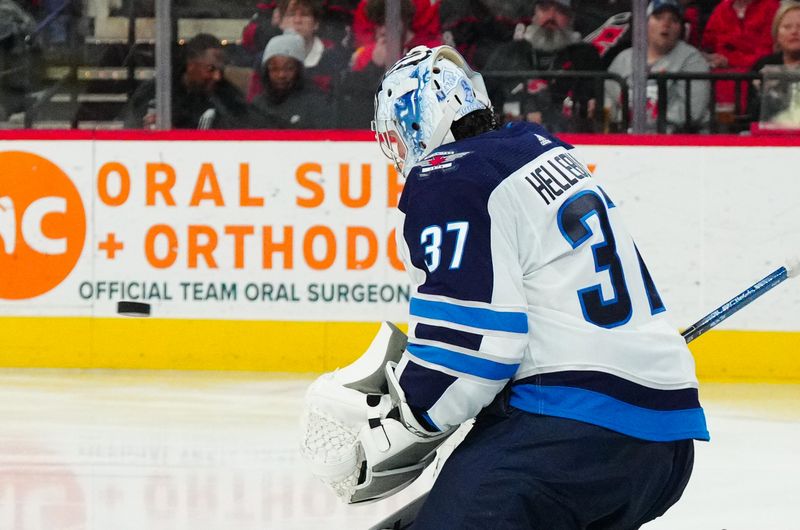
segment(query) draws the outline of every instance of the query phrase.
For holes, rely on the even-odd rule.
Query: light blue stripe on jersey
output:
[[[491,380],[503,380],[511,378],[516,372],[519,364],[506,364],[468,355],[438,347],[408,343],[407,350],[414,356],[424,361],[435,364],[460,372]]]
[[[527,315],[523,312],[504,312],[483,308],[463,306],[445,302],[425,300],[413,297],[410,302],[410,314],[414,316],[448,322],[481,329],[517,333],[528,333]]]
[[[539,386],[532,384],[521,384],[512,388],[510,404],[515,407],[532,413],[573,419],[597,425],[641,439],[653,441],[671,441],[685,439],[709,440],[710,436],[707,430],[704,414],[702,408],[663,411],[638,407],[597,392],[571,387],[549,386]]]

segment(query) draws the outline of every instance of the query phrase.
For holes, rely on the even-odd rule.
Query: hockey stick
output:
[[[800,261],[792,260],[787,265],[780,267],[723,304],[687,328],[681,334],[688,344],[692,341],[717,325],[788,278],[800,275]],[[368,530],[404,530],[409,528],[426,499],[429,492],[425,492]]]
[[[800,275],[800,261],[792,260],[788,264],[777,269],[719,307],[683,331],[682,335],[688,343],[723,321],[788,278]]]

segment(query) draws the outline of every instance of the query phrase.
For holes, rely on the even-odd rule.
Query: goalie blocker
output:
[[[390,496],[410,484],[434,459],[437,448],[457,429],[453,428],[443,432],[431,432],[420,424],[407,404],[394,370],[406,346],[407,336],[392,324],[385,321],[366,352],[351,365],[322,375],[312,383],[306,394],[301,452],[313,474],[330,486],[339,497],[348,503],[357,503],[377,500]]]

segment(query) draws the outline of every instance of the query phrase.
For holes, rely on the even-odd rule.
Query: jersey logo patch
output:
[[[419,163],[422,173],[427,173],[436,170],[444,169],[452,167],[454,161],[463,157],[471,153],[472,152],[460,152],[447,151],[434,154]]]
[[[550,144],[552,143],[552,141],[538,134],[534,134],[539,141],[542,147]]]

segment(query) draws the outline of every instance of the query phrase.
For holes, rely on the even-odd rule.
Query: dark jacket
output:
[[[262,77],[262,81],[265,85],[265,90],[254,98],[252,102],[254,114],[260,117],[266,123],[265,128],[305,129],[325,129],[331,127],[332,114],[328,104],[326,95],[312,83],[306,83],[301,80],[289,94],[281,98],[275,97],[270,89],[268,81]]]
[[[484,74],[491,99],[499,115],[513,119],[522,117],[532,112],[541,112],[544,126],[554,132],[574,131],[587,132],[592,128],[587,119],[588,100],[600,98],[597,88],[600,84],[591,79],[572,79],[522,78],[510,80],[490,77],[492,71],[600,71],[604,70],[599,54],[592,45],[579,41],[555,52],[544,52],[537,50],[526,40],[518,40],[505,44],[496,50],[487,63]]]
[[[177,75],[172,86],[172,127],[176,129],[197,129],[201,118],[208,110],[214,109],[214,117],[210,124],[211,129],[231,129],[248,128],[256,126],[253,122],[245,98],[235,86],[223,78],[217,85],[213,94],[189,93]],[[150,107],[154,106],[156,90],[154,79],[141,84],[131,97],[121,116],[127,128],[142,128],[144,117]]]

